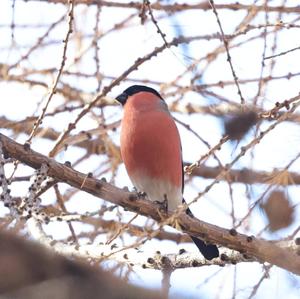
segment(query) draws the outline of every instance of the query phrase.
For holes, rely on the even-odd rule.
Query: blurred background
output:
[[[0,132],[20,143],[31,142],[31,148],[60,162],[70,161],[74,169],[84,173],[92,173],[94,178],[104,178],[116,187],[133,189],[120,157],[119,139],[122,108],[113,99],[129,85],[140,84],[155,88],[166,101],[176,121],[181,135],[184,161],[186,168],[184,196],[197,218],[219,226],[270,240],[292,240],[300,236],[299,207],[300,161],[299,106],[300,45],[298,37],[300,32],[300,8],[297,1],[289,0],[210,1],[167,1],[33,0],[2,0],[0,4],[0,87],[1,93]],[[184,237],[178,245],[174,241],[179,232],[168,227],[162,228],[162,238],[154,238],[141,245],[141,241],[148,239],[140,233],[146,228],[150,233],[158,229],[158,223],[59,182],[40,194],[42,204],[51,222],[42,226],[43,232],[63,244],[76,243],[80,245],[116,242],[121,247],[140,245],[138,249],[151,256],[157,249],[163,254],[177,254],[181,247],[192,253],[197,253],[197,248]],[[170,281],[170,298],[291,298],[299,298],[300,284],[299,277],[277,267],[255,262],[241,262],[234,265],[207,265],[173,270]],[[92,264],[99,265],[132,284],[152,288],[160,288],[162,277],[161,270],[143,269],[138,261],[121,262],[111,257],[109,263],[90,259]],[[19,163],[6,163],[5,170],[13,198],[26,196],[33,169]],[[12,216],[8,208],[0,201],[0,228],[12,230],[31,239],[33,234],[23,221]],[[62,222],[54,218],[61,212],[86,216],[78,221]],[[66,135],[62,135],[75,121],[77,126]]]

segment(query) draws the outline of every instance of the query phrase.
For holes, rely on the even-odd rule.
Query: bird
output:
[[[168,211],[172,212],[176,210],[178,206],[185,202],[183,198],[184,178],[181,143],[179,132],[172,116],[169,111],[166,103],[160,94],[154,89],[150,87],[142,85],[133,85],[124,90],[116,99],[123,106],[124,110],[121,125],[120,149],[122,159],[129,177],[135,188],[140,192],[146,194],[148,199],[154,202],[165,204]],[[211,244],[207,244],[202,240],[193,236],[190,236],[195,244],[206,259],[210,260],[219,256],[219,251],[216,245]],[[189,216],[194,217],[189,208],[185,211]]]

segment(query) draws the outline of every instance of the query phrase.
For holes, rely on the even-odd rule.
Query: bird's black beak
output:
[[[116,100],[122,104],[122,105],[126,105],[125,104],[128,98],[128,96],[124,91],[123,93],[116,97]]]

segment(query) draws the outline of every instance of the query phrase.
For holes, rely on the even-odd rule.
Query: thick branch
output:
[[[72,261],[64,257],[57,255],[32,241],[26,240],[11,233],[0,231],[0,271],[1,275],[0,284],[0,298],[4,298],[25,299],[25,298],[36,299],[44,298],[77,299],[87,298],[92,299],[107,298],[105,299],[126,298],[136,299],[141,298],[164,298],[156,291],[133,286],[116,277],[106,269],[105,271],[99,268],[93,267],[78,261]]]
[[[49,167],[48,175],[58,180],[103,199],[126,208],[131,211],[150,217],[161,222],[162,213],[158,213],[159,206],[147,200],[138,198],[136,194],[118,188],[103,181],[91,178],[84,174],[74,170],[34,151],[24,146],[1,134],[0,139],[2,143],[4,152],[8,156],[19,160],[25,164],[36,169],[40,168],[43,163],[47,163]],[[184,213],[180,213],[176,218],[174,225],[179,224],[184,232],[201,238],[211,243],[216,243],[256,258],[262,262],[268,262],[278,266],[294,273],[300,275],[300,258],[295,252],[281,248],[266,240],[248,236],[201,221],[190,217]],[[166,217],[171,215],[162,215]]]

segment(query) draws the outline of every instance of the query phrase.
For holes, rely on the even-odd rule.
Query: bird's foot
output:
[[[137,193],[136,194],[136,199],[145,199],[147,195],[145,192],[141,191],[140,191],[135,187],[133,187],[133,192]]]
[[[166,197],[163,201],[155,201],[155,203],[159,205],[159,210],[164,213],[167,213],[168,211],[168,202]]]
[[[137,191],[138,200],[139,199],[145,199],[147,195],[145,192]]]

